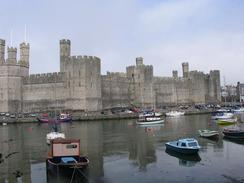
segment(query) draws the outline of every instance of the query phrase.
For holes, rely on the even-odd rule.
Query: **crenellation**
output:
[[[65,80],[64,73],[58,72],[60,73],[54,72],[52,73],[48,73],[36,74],[32,74],[26,77],[24,77],[23,84],[40,84],[47,83],[64,82]]]
[[[105,75],[101,75],[101,59],[95,56],[79,55],[71,55],[71,42],[67,39],[60,40],[60,72],[33,74],[29,75],[29,43],[20,43],[20,59],[18,63],[16,62],[17,48],[8,47],[8,60],[4,62],[5,41],[0,39],[0,56],[2,64],[0,64],[0,88],[4,93],[5,98],[0,100],[0,112],[13,111],[29,111],[47,109],[55,109],[54,104],[56,99],[61,102],[59,108],[73,110],[98,111],[104,108],[109,108],[117,106],[133,106],[154,108],[164,105],[174,105],[190,103],[203,103],[211,101],[219,102],[220,98],[220,72],[216,70],[211,71],[207,74],[200,71],[189,71],[189,63],[182,63],[183,77],[179,77],[177,71],[173,71],[173,77],[158,77],[154,76],[152,65],[144,65],[142,57],[137,57],[134,65],[126,67],[126,72],[109,72]]]

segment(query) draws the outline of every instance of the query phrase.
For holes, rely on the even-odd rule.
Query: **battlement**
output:
[[[17,52],[17,48],[15,47],[8,47],[7,50],[8,48],[8,52]]]
[[[107,76],[111,76],[111,77],[115,76],[120,77],[126,77],[126,73],[120,72],[111,72],[107,71]]]
[[[80,55],[76,55],[78,56],[72,56],[70,57],[71,61],[100,61],[100,58],[99,58],[95,56],[91,56],[83,55],[84,56]]]
[[[55,73],[50,73],[36,74],[32,74],[29,76],[23,78],[23,83],[27,85],[28,84],[38,84],[53,83],[57,83],[64,82],[65,80],[65,74],[61,72],[53,72]]]
[[[1,39],[0,40],[0,45],[6,46],[5,45],[5,40]]]
[[[25,42],[24,42],[20,44],[20,48],[26,47],[29,48],[30,46],[30,44]]]
[[[60,44],[69,44],[70,46],[71,42],[69,39],[62,39],[61,41],[60,39]]]

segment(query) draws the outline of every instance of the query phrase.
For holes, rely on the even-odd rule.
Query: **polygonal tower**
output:
[[[184,78],[188,78],[189,76],[189,66],[188,62],[184,62],[183,64],[182,62],[183,77]]]

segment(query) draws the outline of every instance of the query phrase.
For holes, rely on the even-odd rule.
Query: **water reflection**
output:
[[[198,153],[196,154],[192,154],[190,155],[186,154],[178,153],[174,151],[166,149],[166,151],[165,152],[171,156],[175,157],[179,159],[179,165],[182,166],[190,167],[195,166],[199,161],[200,163],[201,159]]]
[[[165,123],[157,126],[141,126],[135,125],[135,120],[129,120],[86,122],[75,122],[71,124],[61,124],[61,131],[64,132],[67,138],[76,138],[80,139],[81,145],[80,153],[84,155],[87,155],[90,161],[88,179],[94,182],[160,182],[161,179],[165,182],[177,182],[177,176],[174,174],[179,174],[183,178],[180,182],[188,182],[191,180],[199,180],[203,183],[205,177],[211,177],[213,182],[226,182],[222,174],[229,176],[231,171],[237,177],[241,177],[244,173],[239,173],[244,167],[241,162],[243,158],[244,148],[243,144],[235,142],[224,140],[222,134],[223,127],[218,126],[215,122],[211,121],[211,115],[196,115],[194,116],[183,116],[179,118],[166,118]],[[65,182],[69,182],[66,177],[61,178],[46,172],[45,160],[47,156],[48,148],[45,137],[50,130],[46,124],[38,125],[34,124],[24,124],[0,126],[0,182],[14,182],[21,181],[25,183]],[[201,157],[186,157],[165,152],[165,142],[188,137],[196,138],[202,148],[199,153]],[[216,141],[199,137],[198,129],[207,129],[220,131],[221,136]],[[183,171],[182,166],[187,166],[190,171]],[[83,177],[76,177],[77,181],[85,181]],[[205,171],[204,178],[197,173]],[[19,171],[22,177],[16,177]],[[195,166],[199,164],[203,166]],[[194,171],[195,173],[188,173]]]

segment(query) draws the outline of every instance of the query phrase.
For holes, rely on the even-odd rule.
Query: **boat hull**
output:
[[[38,116],[37,120],[41,123],[50,123],[54,121],[54,120],[43,118],[39,118]],[[64,119],[57,119],[57,121],[58,123],[63,122],[71,122],[72,120],[72,118],[68,118]]]
[[[164,144],[166,145],[166,150],[173,151],[180,153],[187,154],[194,154],[198,153],[199,149],[197,148],[192,149],[194,148],[191,149],[187,148],[176,147],[168,143]]]
[[[216,131],[203,130],[199,130],[199,133],[201,137],[210,138],[215,138],[219,137],[219,133]]]
[[[224,131],[223,130],[224,137],[228,138],[237,139],[244,139],[244,131],[238,132]]]
[[[151,121],[137,121],[136,124],[141,125],[150,125],[163,123],[164,121],[162,118],[161,120]]]
[[[68,176],[72,175],[74,172],[75,171],[79,172],[84,170],[88,167],[89,161],[87,157],[76,157],[77,162],[75,163],[62,163],[58,162],[53,158],[48,158],[46,161],[46,166],[47,170],[53,173],[54,174],[59,174],[63,175]]]

